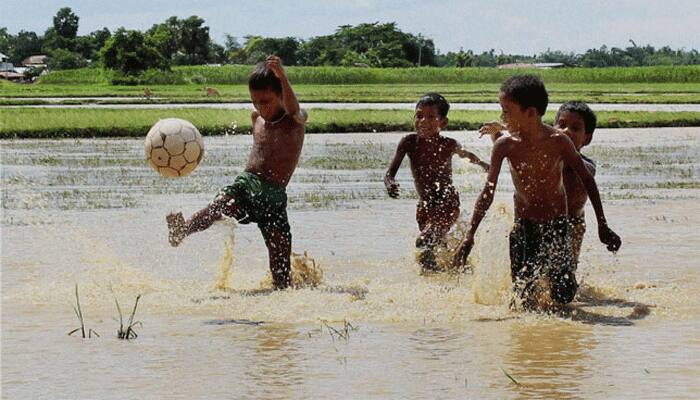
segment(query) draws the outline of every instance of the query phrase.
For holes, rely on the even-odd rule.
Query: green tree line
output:
[[[700,55],[697,50],[673,49],[667,46],[658,49],[648,45],[639,47],[633,40],[627,48],[601,46],[579,54],[548,50],[536,55],[522,55],[498,53],[493,50],[477,53],[471,50],[463,50],[441,54],[435,47],[433,40],[422,35],[402,32],[394,23],[367,23],[341,26],[332,34],[303,39],[292,37],[277,38],[258,36],[235,37],[227,34],[223,45],[214,42],[203,19],[195,15],[184,19],[173,16],[145,31],[131,30],[122,27],[113,32],[104,28],[82,36],[78,36],[79,18],[68,6],[59,10],[53,18],[52,25],[42,34],[24,30],[11,35],[6,28],[0,28],[0,52],[9,56],[9,61],[18,64],[29,55],[48,54],[50,69],[71,69],[97,65],[128,75],[135,75],[147,69],[167,70],[173,65],[200,65],[210,63],[253,64],[263,60],[269,54],[278,54],[286,65],[321,66],[394,67],[428,66],[437,67],[491,67],[512,63],[561,63],[567,66],[600,67],[617,67],[661,65],[689,65],[700,64]]]

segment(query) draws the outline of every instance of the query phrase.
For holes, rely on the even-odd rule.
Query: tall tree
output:
[[[103,65],[107,68],[120,71],[125,74],[133,75],[150,68],[167,69],[169,65],[168,61],[151,45],[145,40],[144,36],[141,32],[133,30],[127,30],[122,27],[117,30],[106,43],[100,52]]]
[[[66,39],[75,39],[77,35],[79,24],[79,17],[73,13],[71,7],[65,7],[60,9],[53,18],[53,28],[57,34]]]

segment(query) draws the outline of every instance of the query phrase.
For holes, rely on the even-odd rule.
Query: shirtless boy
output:
[[[172,246],[178,246],[186,236],[207,229],[223,215],[234,218],[240,223],[245,224],[252,222],[257,223],[268,250],[270,269],[275,289],[288,288],[291,282],[290,273],[291,233],[286,210],[287,202],[286,188],[298,163],[304,139],[306,112],[301,109],[278,57],[270,55],[265,62],[257,65],[249,78],[249,89],[254,108],[252,119],[253,144],[245,170],[237,176],[232,184],[223,188],[209,205],[185,220],[181,213],[169,214],[166,219],[169,229],[169,239]]]
[[[437,270],[434,251],[436,246],[443,243],[446,235],[459,216],[459,195],[452,184],[452,156],[456,154],[488,170],[489,165],[470,152],[464,149],[456,140],[440,135],[440,131],[448,125],[449,104],[444,97],[436,93],[428,93],[419,99],[415,109],[414,122],[416,133],[410,134],[402,138],[398,145],[396,153],[383,180],[387,191],[392,198],[399,198],[399,184],[395,181],[395,177],[404,157],[408,155],[415,186],[419,197],[416,215],[420,233],[415,245],[420,249],[419,261],[424,272]]]
[[[475,204],[469,232],[454,258],[455,265],[464,265],[474,243],[474,236],[479,225],[492,202],[503,160],[507,158],[515,189],[514,198],[515,223],[510,238],[511,274],[516,293],[523,301],[524,308],[534,308],[536,300],[534,286],[540,276],[548,277],[551,299],[560,304],[566,304],[573,300],[578,287],[574,273],[575,267],[568,221],[567,199],[562,176],[564,166],[568,166],[580,177],[596,213],[599,237],[610,251],[616,252],[621,244],[620,238],[608,227],[595,181],[586,168],[571,139],[560,131],[543,123],[542,119],[548,103],[548,95],[542,81],[534,75],[511,76],[502,86],[499,99],[502,110],[501,118],[511,135],[500,137],[494,145],[486,184]]]
[[[576,149],[579,153],[587,170],[595,177],[596,165],[594,161],[580,153],[582,147],[590,144],[597,122],[597,117],[587,104],[579,101],[570,101],[561,105],[555,117],[555,125],[571,139]],[[567,205],[571,235],[574,260],[577,266],[579,258],[580,251],[586,228],[584,211],[588,196],[582,181],[570,167],[566,166],[563,171],[563,182],[567,198]],[[480,133],[489,135],[494,143],[506,128],[498,122],[490,122],[481,127]]]

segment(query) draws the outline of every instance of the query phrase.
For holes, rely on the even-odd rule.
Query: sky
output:
[[[483,1],[461,0],[299,0],[295,1],[267,0],[118,0],[109,1],[88,0],[0,0],[0,27],[7,27],[10,33],[26,30],[42,33],[52,24],[52,18],[61,7],[70,7],[80,17],[78,34],[82,35],[106,26],[112,31],[121,26],[131,29],[145,30],[173,15],[183,18],[193,15],[201,16],[210,28],[212,39],[222,44],[227,33],[240,38],[248,34],[275,37],[292,36],[307,39],[311,37],[333,33],[339,25],[373,22],[396,22],[400,30],[432,38],[439,52],[457,51],[462,48],[479,52],[491,49],[511,54],[536,54],[548,49],[579,53],[605,45],[609,47],[628,47],[632,38],[638,45],[650,44],[655,47],[668,45],[673,48],[700,49],[700,0],[497,0]]]

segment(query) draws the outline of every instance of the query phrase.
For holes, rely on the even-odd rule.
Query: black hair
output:
[[[421,106],[437,106],[437,110],[439,115],[443,118],[447,117],[450,106],[446,99],[441,95],[435,92],[431,92],[423,95],[418,101],[416,105],[416,109]]]
[[[282,94],[282,87],[280,81],[270,69],[268,69],[265,63],[261,62],[256,65],[248,80],[249,90],[261,90],[270,89],[278,94]]]
[[[597,122],[597,118],[595,114],[591,108],[585,103],[580,101],[569,101],[561,105],[556,115],[555,122],[557,121],[561,113],[566,111],[570,112],[574,112],[580,115],[584,122],[585,128],[585,132],[588,134],[592,134],[596,128]]]
[[[507,97],[519,105],[524,110],[530,107],[535,107],[539,115],[542,116],[545,114],[549,99],[544,84],[540,78],[534,75],[515,75],[507,79],[501,86],[500,91]]]

